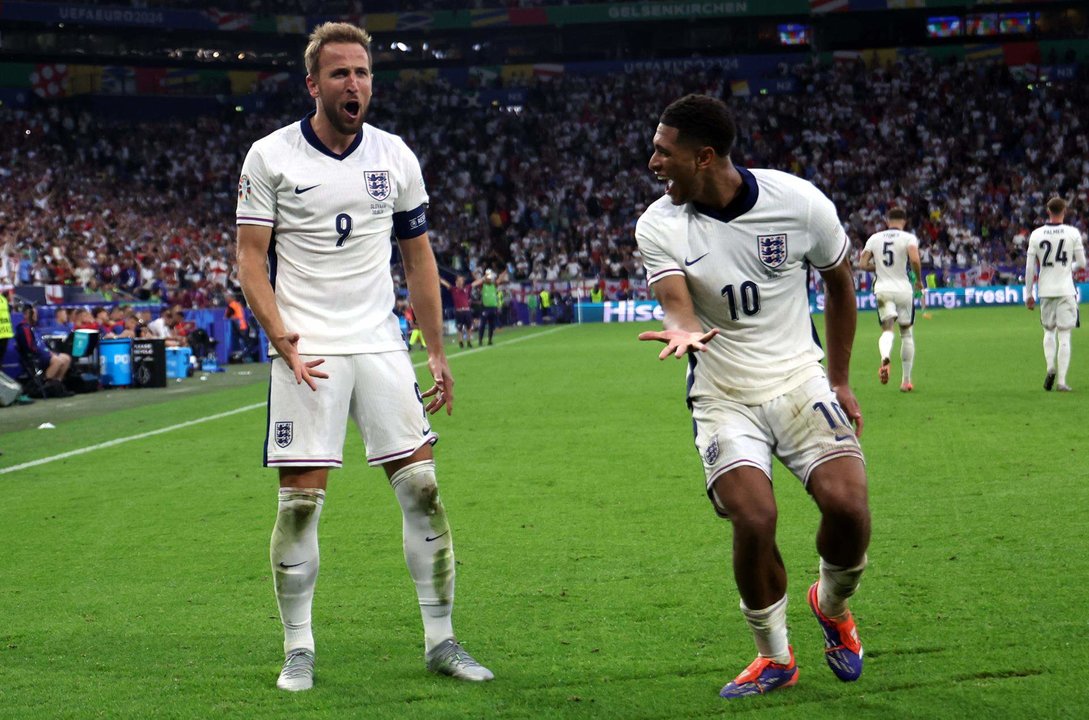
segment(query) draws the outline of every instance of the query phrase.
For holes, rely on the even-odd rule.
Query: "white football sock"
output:
[[[838,619],[848,611],[847,601],[855,592],[859,586],[862,573],[868,563],[865,555],[860,564],[852,568],[848,568],[832,565],[821,558],[819,567],[820,579],[818,587],[818,605],[822,613],[830,619]]]
[[[742,600],[740,608],[753,633],[756,646],[760,655],[781,664],[789,664],[790,656],[786,618],[788,600],[786,593],[780,600],[766,608],[758,610],[749,609]]]
[[[1057,331],[1057,381],[1059,385],[1065,385],[1071,357],[1071,331],[1068,329],[1063,330],[1061,329]]]
[[[901,347],[901,354],[903,377],[903,383],[910,383],[915,351],[913,336],[913,329],[910,327],[900,327]]]
[[[395,472],[390,480],[403,514],[403,543],[405,560],[416,587],[425,632],[425,650],[429,651],[444,640],[453,638],[452,615],[455,581],[454,553],[450,529],[435,479],[435,465],[431,459],[411,464]]]
[[[891,330],[883,331],[879,339],[879,350],[882,362],[883,361],[890,358],[892,349],[894,342],[894,337]]]
[[[278,510],[270,545],[270,556],[276,596],[285,633],[284,647],[285,653],[298,648],[315,649],[311,626],[311,607],[319,568],[318,525],[325,494],[323,490],[302,488],[280,488]]]
[[[1056,352],[1057,344],[1056,331],[1044,329],[1043,348],[1047,369],[1047,373],[1052,374],[1056,372]]]

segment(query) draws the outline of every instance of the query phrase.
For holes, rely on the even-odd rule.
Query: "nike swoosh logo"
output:
[[[445,532],[433,537],[425,537],[425,542],[431,542],[436,540],[448,534],[449,530],[445,531]]]
[[[308,561],[301,561],[303,562],[292,564],[286,564],[283,562],[279,562],[279,567],[284,569],[288,569],[300,566],[306,563]]]
[[[849,434],[844,434],[846,435],[836,435],[835,437],[835,441],[839,442],[840,441],[848,440],[853,436]]]
[[[302,194],[321,185],[317,184],[304,188],[300,188],[297,184],[294,190],[295,194]]]
[[[686,256],[685,261],[685,266],[691,266],[698,262],[707,255],[710,253],[707,252],[693,260],[689,261]]]

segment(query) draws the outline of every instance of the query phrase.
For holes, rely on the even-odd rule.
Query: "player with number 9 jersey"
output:
[[[428,200],[418,159],[400,138],[365,122],[354,143],[339,155],[330,150],[317,138],[311,125],[312,111],[305,119],[278,130],[254,143],[244,162],[238,190],[237,223],[266,226],[274,231],[269,253],[270,277],[286,327],[307,328],[297,344],[300,354],[336,355],[390,351],[404,347],[398,321],[392,312],[395,302],[390,266],[393,231],[403,240],[426,231],[422,210]]]

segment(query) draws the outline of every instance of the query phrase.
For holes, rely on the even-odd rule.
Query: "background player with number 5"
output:
[[[436,485],[432,446],[436,440],[427,415],[453,407],[453,381],[442,344],[438,273],[427,233],[426,207],[428,200],[418,160],[401,139],[363,122],[372,93],[370,35],[347,23],[327,23],[315,29],[305,52],[306,82],[316,107],[308,116],[257,141],[246,155],[239,184],[237,213],[239,278],[248,302],[269,337],[273,356],[264,465],[280,469],[279,508],[269,548],[276,595],[284,630],[285,661],[277,683],[282,690],[308,690],[313,684],[315,651],[310,612],[318,571],[318,523],[324,502],[329,468],[341,466],[347,417],[351,417],[363,435],[368,464],[383,466],[402,510],[405,560],[414,581],[424,626],[426,663],[431,671],[468,680],[491,680],[492,673],[477,663],[455,640],[451,621],[455,565],[449,525]],[[394,313],[391,234],[398,238],[407,282],[427,348],[433,387],[421,393]]]
[[[890,358],[894,339],[892,330],[895,324],[900,328],[902,372],[901,392],[913,391],[912,374],[915,352],[913,330],[915,310],[913,290],[921,293],[923,288],[917,236],[904,231],[907,215],[903,208],[893,206],[886,215],[887,229],[868,238],[859,262],[860,269],[877,274],[874,288],[882,333],[878,341],[880,355],[879,378],[882,385],[888,382],[891,362]],[[914,289],[908,275],[909,263],[915,279]]]
[[[865,564],[870,532],[866,474],[856,433],[862,433],[862,414],[847,379],[856,319],[853,279],[848,258],[848,241],[831,202],[810,183],[783,172],[735,167],[729,156],[737,133],[733,116],[721,100],[691,94],[671,104],[662,114],[654,139],[649,169],[666,182],[665,193],[639,219],[635,233],[650,283],[665,312],[664,331],[642,333],[639,338],[668,344],[658,357],[688,357],[688,400],[695,426],[695,444],[703,462],[706,491],[718,514],[729,519],[733,530],[733,567],[743,613],[759,649],[757,658],[719,692],[727,700],[793,686],[799,675],[787,634],[787,576],[776,541],[777,510],[771,484],[773,454],[799,478],[822,512],[817,537],[820,577],[809,589],[808,601],[824,635],[827,663],[841,681],[856,680],[862,672],[862,648],[847,601],[857,588]],[[827,375],[808,311],[807,268],[815,267],[826,281]]]

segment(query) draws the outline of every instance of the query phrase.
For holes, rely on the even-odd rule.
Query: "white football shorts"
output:
[[[1076,300],[1074,296],[1063,296],[1061,297],[1044,297],[1039,300],[1041,324],[1048,330],[1056,329],[1065,330],[1073,329],[1076,325],[1078,320],[1078,309]]]
[[[695,444],[703,463],[709,497],[714,482],[729,470],[746,465],[761,469],[771,480],[773,454],[806,485],[814,468],[831,459],[848,456],[864,459],[853,428],[824,375],[807,380],[799,387],[759,405],[749,406],[722,398],[696,398],[692,411],[696,432]]]
[[[878,292],[876,298],[879,320],[883,323],[892,318],[896,318],[899,325],[905,327],[913,325],[915,308],[913,294],[900,292]]]
[[[298,384],[286,363],[279,356],[272,361],[268,407],[268,422],[264,464],[268,467],[341,467],[347,420],[350,416],[359,429],[365,446],[368,465],[379,465],[408,456],[427,443],[434,444],[438,439],[426,414],[410,358],[406,351],[325,356],[325,362],[317,368],[329,374],[328,379],[316,379],[317,391],[312,391],[306,383]],[[320,356],[302,355],[304,361],[314,360]]]

